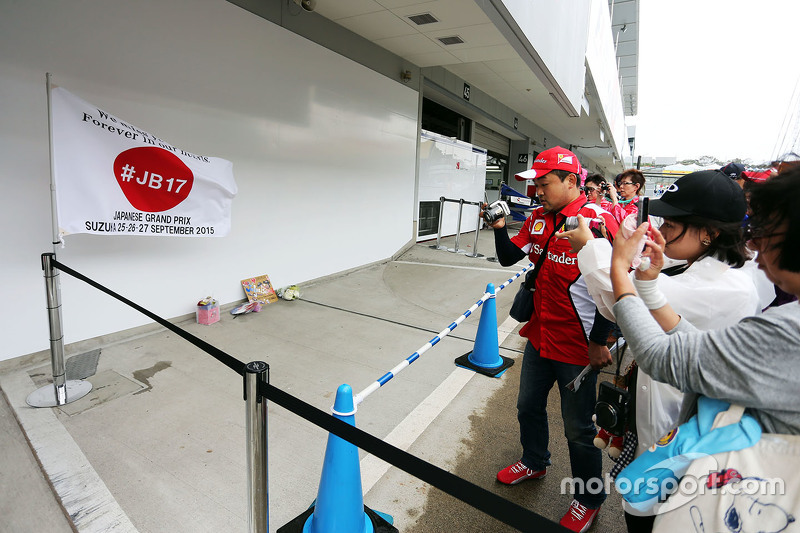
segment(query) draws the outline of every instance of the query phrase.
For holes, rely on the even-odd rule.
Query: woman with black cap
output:
[[[758,421],[765,433],[800,435],[800,389],[796,386],[800,378],[800,367],[797,363],[800,346],[800,305],[796,302],[769,309],[762,314],[744,319],[734,325],[709,331],[699,331],[695,324],[678,310],[679,302],[653,293],[642,293],[628,276],[628,266],[635,255],[639,239],[646,239],[645,257],[651,257],[651,268],[658,268],[666,248],[666,237],[656,229],[651,230],[643,223],[630,238],[619,237],[615,240],[610,273],[615,302],[613,309],[627,341],[637,356],[637,364],[656,379],[672,384],[687,394],[678,423],[685,422],[693,413],[693,399],[698,394],[741,405]],[[746,235],[752,248],[758,251],[756,262],[769,279],[788,293],[800,297],[800,169],[793,169],[770,179],[753,190],[750,204],[752,215],[748,222]],[[651,305],[656,298],[664,303],[656,309]],[[709,301],[709,313],[715,312],[714,301]]]
[[[661,197],[650,201],[649,214],[662,218],[661,231],[664,238],[664,255],[673,261],[674,266],[662,272],[663,261],[659,264],[645,260],[629,276],[651,312],[657,312],[667,300],[679,314],[699,329],[714,329],[731,325],[761,309],[761,304],[751,275],[740,270],[750,257],[743,236],[742,222],[747,207],[741,188],[719,170],[693,172],[680,178],[668,188]],[[671,385],[657,382],[639,368],[635,372],[635,389],[629,388],[633,404],[622,459],[612,471],[612,476],[621,470],[633,457],[638,456],[677,424],[684,395]],[[605,317],[617,321],[611,309],[615,302],[610,278],[611,246],[593,238],[581,220],[578,229],[558,235],[568,239],[574,250],[578,250],[578,265],[599,310]],[[630,532],[639,530],[638,518],[625,513]]]

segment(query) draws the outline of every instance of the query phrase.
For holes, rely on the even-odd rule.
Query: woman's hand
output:
[[[614,186],[610,186],[608,191],[612,204],[618,204],[618,197],[616,189]]]
[[[645,249],[642,254],[642,258],[649,258],[649,268],[643,270],[637,269],[635,277],[641,280],[652,280],[657,278],[664,264],[665,239],[661,233],[657,228],[653,227],[648,232],[649,237],[645,244]]]
[[[638,253],[641,240],[645,235],[649,227],[649,222],[642,223],[627,239],[623,234],[623,231],[618,231],[614,239],[611,263],[611,267],[612,273],[615,269],[627,274],[631,264]]]
[[[585,245],[589,240],[593,240],[594,237],[583,215],[577,214],[578,228],[568,231],[555,233],[556,238],[566,238],[572,247],[572,253],[578,253]]]
[[[628,273],[631,263],[638,252],[641,240],[645,235],[649,226],[648,221],[642,224],[627,238],[623,235],[623,231],[618,231],[614,239],[610,270],[610,275],[614,296],[617,301],[621,298],[627,295],[635,295],[636,293],[633,283],[628,275]]]

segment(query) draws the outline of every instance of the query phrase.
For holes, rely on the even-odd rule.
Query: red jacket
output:
[[[510,240],[528,254],[531,262],[536,263],[548,239],[550,240],[547,256],[538,273],[535,286],[533,317],[520,329],[520,335],[529,339],[542,357],[572,364],[585,366],[588,362],[588,336],[594,322],[595,305],[587,290],[578,267],[576,254],[570,252],[571,246],[567,240],[553,237],[554,229],[560,230],[567,216],[582,215],[587,218],[603,218],[611,239],[616,234],[619,225],[612,215],[595,204],[587,204],[586,196],[581,195],[558,213],[545,213],[543,208],[536,209],[524,223],[521,231]]]
[[[637,196],[631,201],[625,204],[619,203],[615,205],[609,201],[607,206],[605,203],[601,204],[603,208],[611,213],[619,224],[622,224],[624,219],[628,217],[629,215],[638,213],[638,204],[641,197]]]

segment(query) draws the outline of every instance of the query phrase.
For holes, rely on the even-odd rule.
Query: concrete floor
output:
[[[95,387],[88,396],[60,408],[32,409],[24,399],[49,377],[49,354],[42,353],[0,363],[0,384],[8,403],[0,402],[0,457],[1,532],[68,531],[214,532],[247,530],[245,418],[241,376],[175,334],[160,327],[148,327],[67,346],[67,357],[100,348],[97,372],[87,380]],[[224,309],[221,322],[205,327],[188,318],[180,326],[243,362],[263,360],[269,363],[271,384],[325,411],[331,409],[338,385],[348,383],[358,393],[433,338],[480,298],[489,282],[500,285],[528,262],[505,268],[485,258],[432,249],[431,242],[414,245],[394,260],[301,286],[301,300],[269,304],[262,312],[234,318]],[[554,464],[545,479],[508,487],[495,481],[495,473],[520,456],[515,406],[520,364],[515,364],[501,378],[489,378],[455,366],[452,360],[472,350],[481,312],[476,312],[433,348],[358,406],[356,426],[417,456],[555,521],[565,512],[571,498],[560,491],[561,479],[571,474],[555,390],[551,395],[551,450]],[[365,505],[393,516],[395,525],[401,532],[514,531],[501,523],[361,451],[361,471]],[[316,496],[328,433],[280,407],[269,404],[270,532],[306,510]],[[518,358],[525,344],[507,315],[517,284],[499,293],[496,302],[502,356]],[[618,494],[611,494],[592,530],[625,532]],[[479,236],[478,252],[493,256],[493,234],[485,229]],[[461,236],[460,247],[471,252],[475,234]],[[120,304],[109,298],[111,312]],[[441,241],[452,248],[453,238]]]

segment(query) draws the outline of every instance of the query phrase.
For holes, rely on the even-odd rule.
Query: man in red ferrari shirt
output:
[[[579,271],[576,255],[567,240],[553,236],[562,229],[567,217],[580,214],[589,219],[602,219],[605,234],[610,240],[617,233],[618,224],[612,215],[595,204],[588,203],[580,188],[580,164],[575,154],[561,147],[555,147],[538,154],[532,166],[540,206],[524,223],[518,234],[509,238],[503,218],[493,224],[497,258],[503,266],[512,265],[527,255],[534,264],[545,254],[535,282],[533,316],[520,330],[520,335],[528,339],[523,357],[517,406],[523,452],[521,460],[498,472],[497,478],[501,483],[512,484],[543,477],[550,462],[548,423],[546,408],[549,391],[557,382],[561,396],[561,408],[575,486],[583,485],[584,491],[577,490],[569,509],[560,523],[573,531],[586,531],[591,525],[606,495],[602,488],[602,454],[593,442],[596,431],[592,418],[596,401],[596,372],[591,372],[575,393],[565,388],[589,364],[597,370],[611,363],[611,355],[605,344],[611,324],[598,313]],[[597,491],[586,490],[592,486],[599,487]],[[599,482],[589,483],[595,477]]]

